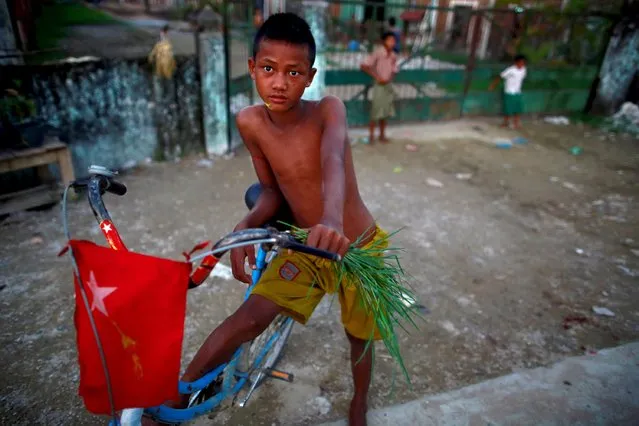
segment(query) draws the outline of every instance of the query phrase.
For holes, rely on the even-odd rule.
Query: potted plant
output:
[[[2,93],[0,99],[0,149],[9,149],[13,150],[39,146],[43,143],[44,137],[44,133],[40,130],[41,124],[34,119],[36,110],[34,101],[25,96],[19,92],[20,82],[14,81],[13,87],[5,88]]]

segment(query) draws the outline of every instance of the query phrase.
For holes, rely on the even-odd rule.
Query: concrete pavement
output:
[[[371,411],[368,416],[369,426],[432,425],[442,426],[511,425],[639,425],[639,341],[615,348],[602,350],[595,354],[566,359],[548,368],[540,368],[519,372],[439,395],[429,396],[403,404]],[[324,426],[339,426],[346,425],[345,421],[324,424]]]

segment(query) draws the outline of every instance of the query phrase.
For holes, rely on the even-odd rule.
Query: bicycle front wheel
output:
[[[248,374],[250,381],[259,385],[266,376],[262,373],[264,369],[274,368],[281,358],[288,339],[291,333],[294,323],[291,317],[279,314],[273,321],[264,331],[264,332],[245,347],[240,362],[239,368]]]

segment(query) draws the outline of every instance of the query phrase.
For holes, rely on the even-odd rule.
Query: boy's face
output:
[[[389,51],[393,49],[394,48],[396,44],[396,40],[394,36],[389,35],[383,40],[383,44],[385,48]]]
[[[516,67],[520,69],[525,67],[525,60],[521,59],[516,61],[515,62]]]
[[[287,111],[297,105],[305,90],[312,82],[316,69],[310,66],[308,46],[291,44],[283,41],[261,40],[256,59],[250,58],[248,62],[251,77],[255,82],[258,93],[269,109],[276,112],[282,112]]]

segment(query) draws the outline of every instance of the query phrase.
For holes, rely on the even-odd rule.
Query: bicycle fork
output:
[[[241,407],[245,407],[248,401],[257,387],[264,379],[268,377],[289,382],[293,381],[293,375],[273,368],[277,360],[277,356],[286,342],[286,338],[293,326],[293,321],[289,319],[283,327],[280,335],[277,339],[274,345],[262,367],[257,370],[257,376],[252,382],[247,394],[242,398],[238,404]],[[260,246],[256,256],[256,268],[252,274],[252,284],[247,291],[245,299],[246,300],[259,280],[267,264],[275,254],[272,250],[269,253],[269,259],[267,259],[267,251]]]
[[[282,329],[269,354],[262,367],[258,368],[256,377],[252,382],[247,394],[242,398],[238,404],[241,407],[245,407],[248,401],[257,387],[265,378],[272,378],[292,383],[294,378],[293,374],[278,370],[273,367],[278,359],[278,355],[281,351],[287,340],[287,335],[291,332],[293,325],[293,321],[288,319]]]

